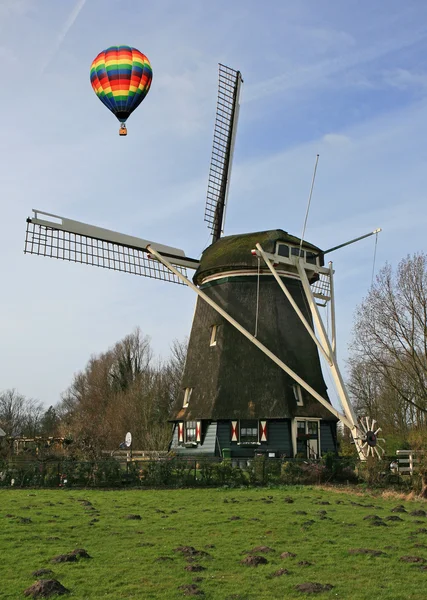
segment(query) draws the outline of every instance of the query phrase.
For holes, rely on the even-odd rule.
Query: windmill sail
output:
[[[205,210],[205,220],[212,232],[213,242],[217,241],[223,232],[226,207],[236,132],[238,119],[240,87],[243,81],[240,72],[219,64],[219,82],[217,106],[211,162],[208,183],[208,189]]]
[[[175,283],[183,285],[181,280],[150,255],[145,248],[150,245],[169,258],[176,268],[186,275],[186,268],[195,269],[199,264],[197,260],[186,257],[182,250],[163,245],[72,220],[60,217],[39,211],[34,211],[35,217],[27,219],[27,226],[24,253],[39,255],[105,268]]]

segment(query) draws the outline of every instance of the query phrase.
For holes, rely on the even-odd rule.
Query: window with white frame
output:
[[[289,257],[289,246],[285,244],[280,243],[279,245],[278,243],[277,254],[284,257]]]
[[[259,425],[257,420],[241,420],[240,423],[239,440],[241,444],[248,443],[256,443],[260,440],[258,440],[259,429]]]
[[[196,435],[197,422],[195,421],[187,421],[185,424],[185,441],[188,442],[196,442]]]
[[[298,247],[291,247],[291,255],[294,256],[299,256],[303,258],[304,258],[306,252]]]
[[[192,388],[188,388],[185,388],[184,394],[183,407],[184,408],[188,407],[190,399],[192,392]]]
[[[317,263],[317,255],[313,252],[306,251],[306,261],[307,263],[316,265]]]
[[[216,346],[217,342],[218,325],[212,325],[210,331],[210,346]]]
[[[318,260],[318,256],[315,252],[301,249],[298,247],[282,243],[278,243],[277,246],[276,253],[280,256],[287,258],[291,256],[300,256],[307,263],[315,265],[319,264]]]
[[[297,406],[302,406],[304,405],[302,396],[302,392],[301,388],[299,384],[293,384],[293,391]]]

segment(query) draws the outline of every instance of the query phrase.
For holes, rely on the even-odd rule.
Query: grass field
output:
[[[194,584],[193,594],[200,592],[208,599],[277,599],[307,597],[294,587],[307,581],[334,585],[331,590],[318,594],[322,598],[394,600],[425,599],[427,595],[427,560],[427,519],[422,515],[410,515],[415,510],[427,511],[427,503],[347,493],[315,488],[289,487],[278,489],[239,489],[137,490],[106,491],[88,490],[0,490],[0,599],[24,598],[23,591],[37,580],[31,573],[42,568],[51,568],[55,577],[72,593],[67,597],[79,599],[166,599],[185,598],[187,593],[178,586]],[[92,558],[53,564],[52,557],[70,552],[77,548],[84,548]],[[257,547],[263,547],[251,555],[264,557],[268,562],[255,567],[240,563]],[[361,549],[382,551],[379,555],[348,552]],[[192,546],[203,554],[174,550],[184,546]],[[403,562],[401,557],[419,557],[419,562]],[[407,512],[391,512],[398,505],[403,505]],[[272,577],[279,569],[286,569],[288,573]],[[295,557],[281,557],[283,552],[295,553]],[[128,515],[140,515],[140,519],[130,519]]]

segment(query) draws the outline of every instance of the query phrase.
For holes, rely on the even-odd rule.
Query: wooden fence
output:
[[[418,462],[414,452],[411,450],[396,450],[397,458],[397,462],[396,460],[397,467],[394,467],[399,475],[407,475],[412,476]]]

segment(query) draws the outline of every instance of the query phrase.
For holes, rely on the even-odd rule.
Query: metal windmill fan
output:
[[[383,447],[377,442],[381,442],[385,443],[385,439],[377,435],[383,430],[379,427],[376,427],[377,423],[375,419],[367,417],[361,417],[359,420],[359,427],[363,434],[360,441],[362,442],[361,449],[366,457],[372,456],[381,459],[385,451]]]

